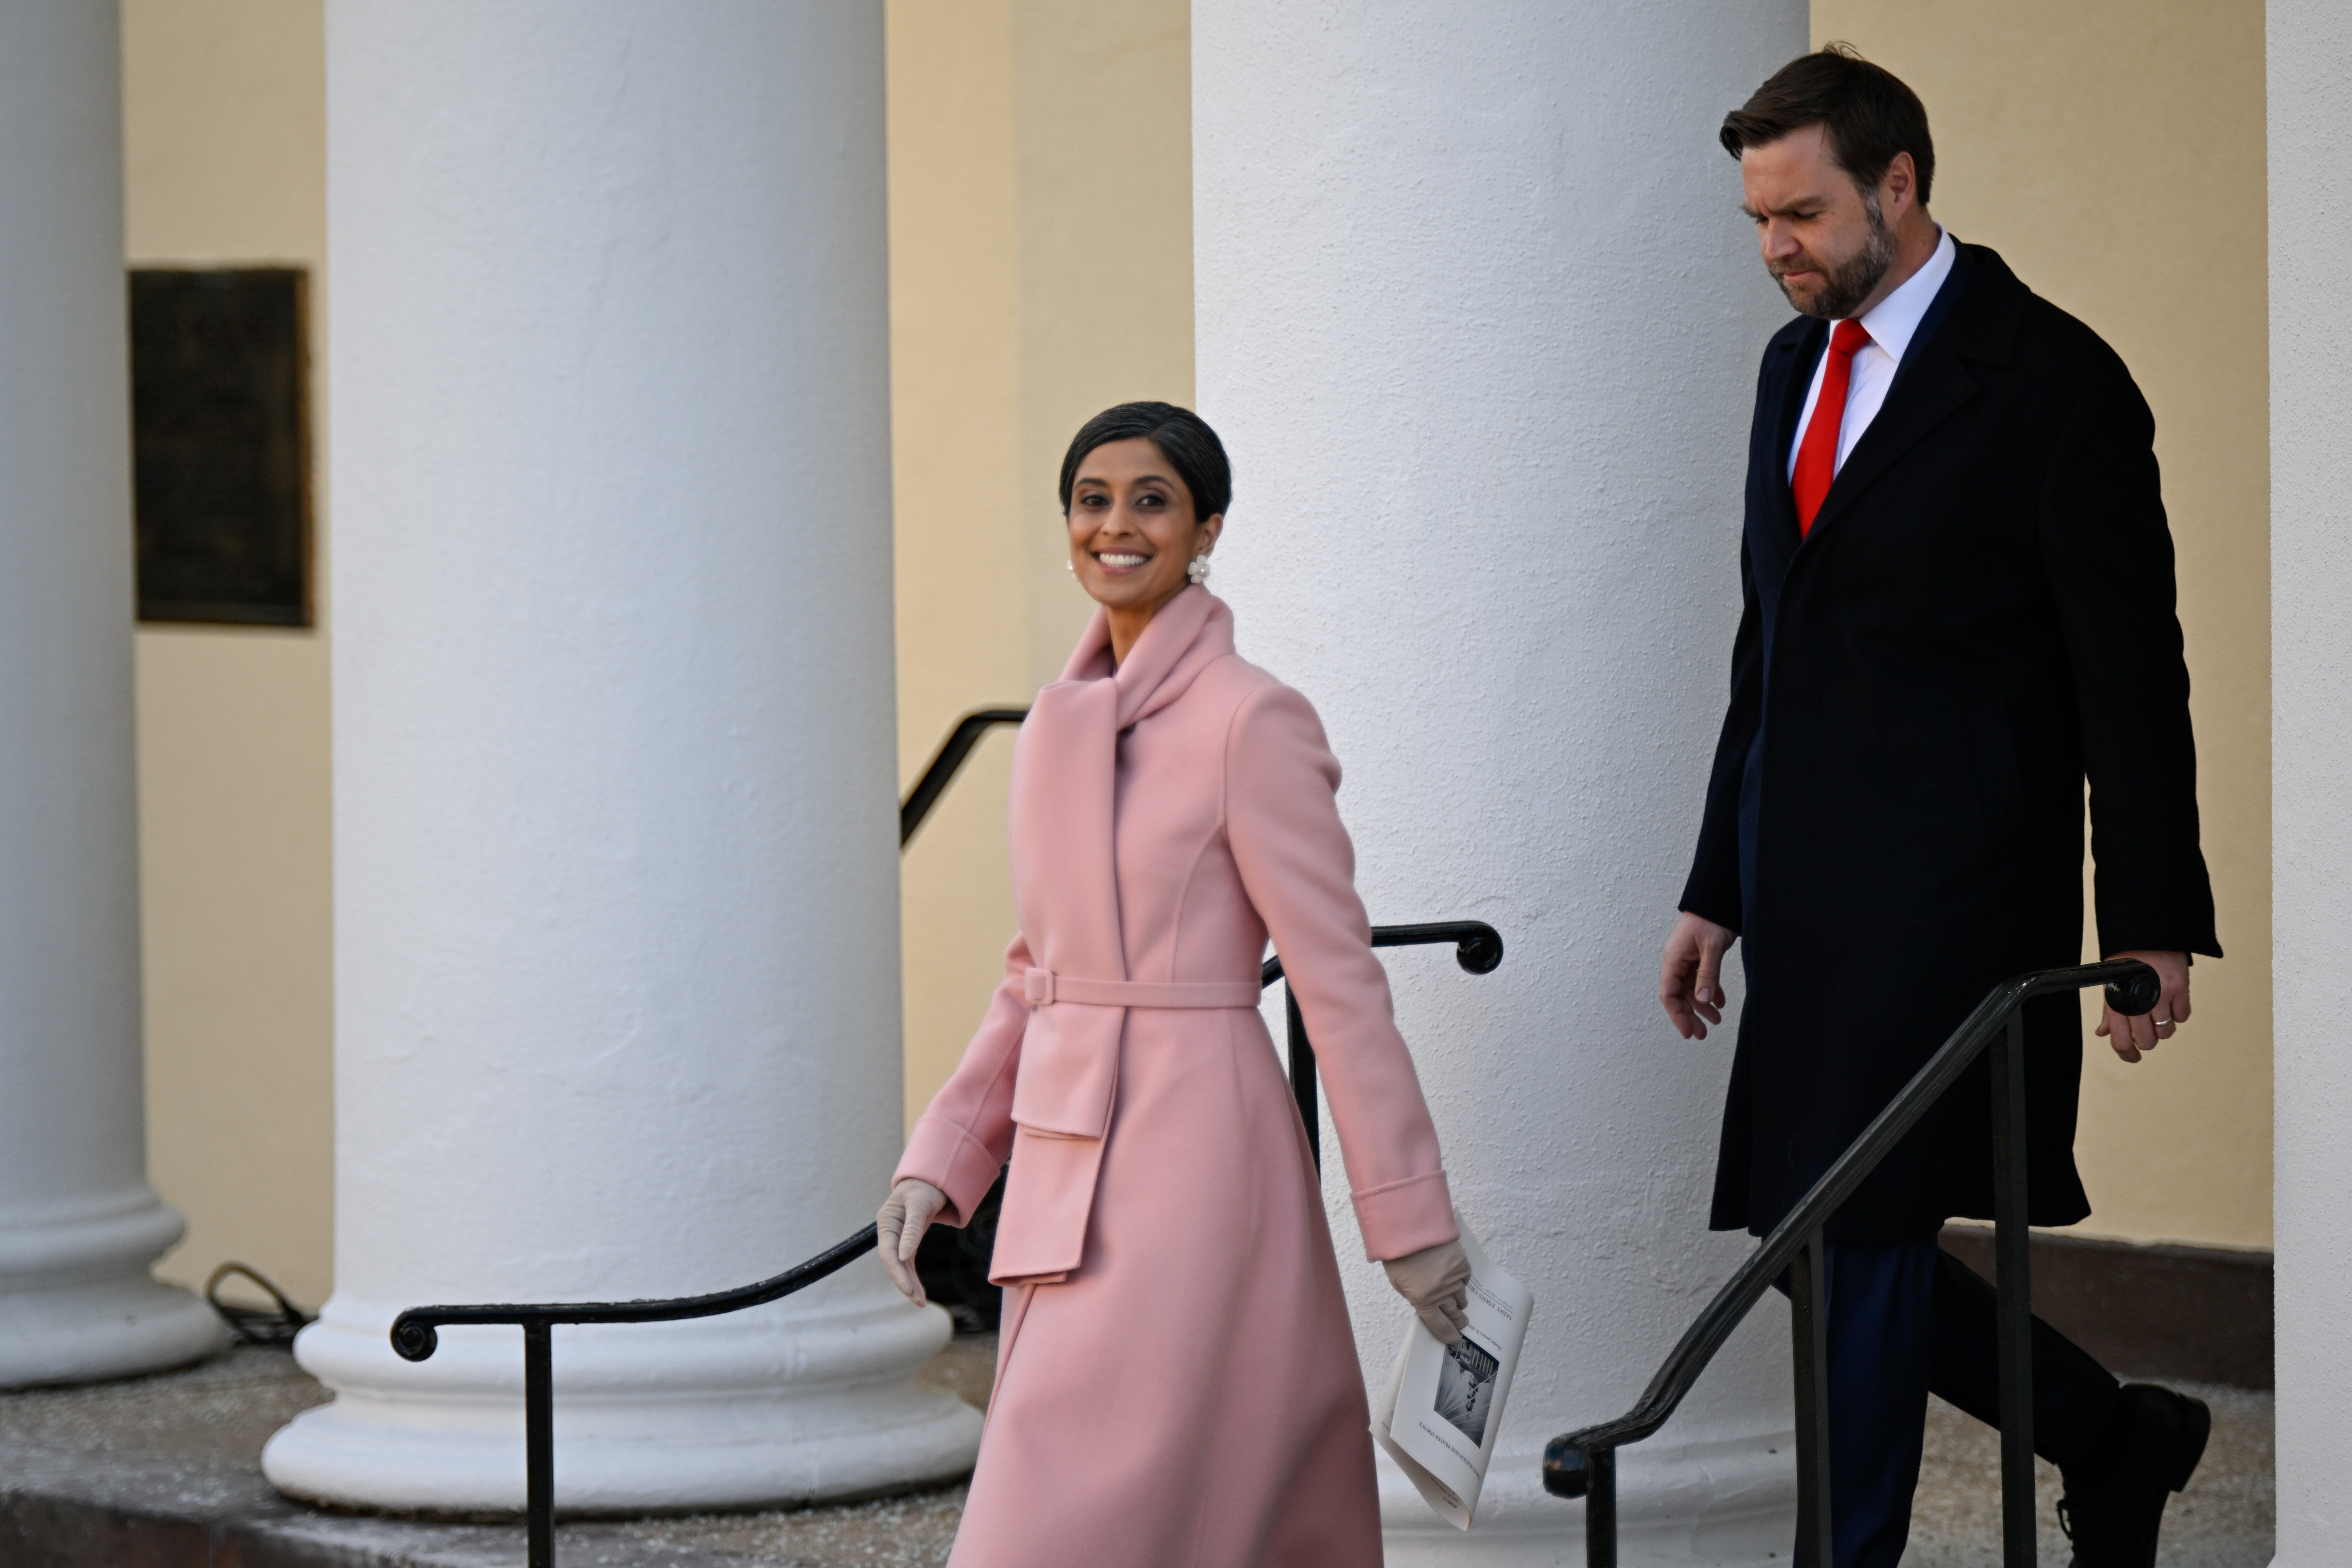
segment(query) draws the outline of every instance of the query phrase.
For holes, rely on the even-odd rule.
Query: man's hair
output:
[[[1827,153],[1865,195],[1874,193],[1897,153],[1909,153],[1916,167],[1919,206],[1927,205],[1935,165],[1927,112],[1917,95],[1894,74],[1865,59],[1849,44],[1832,42],[1818,51],[1801,56],[1778,70],[1740,107],[1726,115],[1719,132],[1719,142],[1735,160],[1747,149],[1766,146],[1811,124],[1823,125]]]
[[[1120,439],[1141,438],[1150,440],[1189,490],[1196,522],[1224,511],[1231,502],[1232,480],[1227,456],[1215,432],[1192,411],[1163,402],[1136,402],[1113,406],[1087,421],[1069,446],[1059,474],[1059,497],[1065,516],[1070,511],[1076,478],[1083,459],[1097,447]]]

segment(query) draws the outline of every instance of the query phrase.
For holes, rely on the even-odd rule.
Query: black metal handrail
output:
[[[1469,973],[1483,974],[1492,972],[1503,959],[1503,945],[1499,934],[1490,926],[1479,921],[1454,921],[1373,928],[1370,938],[1372,948],[1454,942],[1458,964]],[[1316,1167],[1321,1170],[1316,1058],[1293,988],[1286,988],[1287,1066],[1294,1099],[1299,1110]],[[1266,959],[1262,966],[1261,988],[1269,986],[1285,974],[1279,955]]]
[[[975,1327],[992,1329],[996,1326],[995,1302],[988,1301],[984,1288],[974,1289],[974,1275],[984,1278],[1002,1180],[962,1228],[942,1226],[928,1240],[916,1266],[933,1298],[958,1313],[960,1331],[968,1320]],[[946,735],[901,805],[900,842],[902,853],[988,730],[1000,725],[1016,725],[1025,721],[1027,708],[977,709],[963,715]]]
[[[1791,1306],[1801,1568],[1828,1568],[1831,1562],[1825,1314],[1821,1302],[1824,1224],[1997,1036],[2004,1044],[1991,1058],[2004,1564],[2009,1568],[2032,1568],[2036,1550],[2032,1424],[2031,1308],[2028,1249],[2023,1004],[2039,995],[2105,984],[2108,1006],[2125,1016],[2146,1014],[2159,999],[2158,977],[2145,963],[2123,960],[2022,974],[1994,988],[1769,1234],[1693,1322],[1629,1413],[1553,1438],[1543,1459],[1543,1483],[1554,1496],[1586,1498],[1587,1568],[1616,1568],[1615,1451],[1652,1436],[1668,1419],[1732,1331],[1784,1271]]]
[[[778,1300],[833,1274],[877,1246],[877,1227],[870,1223],[843,1241],[777,1275],[751,1285],[690,1297],[609,1303],[438,1305],[410,1309],[397,1315],[389,1332],[393,1348],[404,1361],[423,1362],[436,1352],[439,1326],[516,1324],[524,1331],[527,1557],[529,1568],[554,1568],[551,1334],[552,1325],[680,1321],[727,1313]],[[1022,710],[994,710],[971,713],[955,728],[902,807],[902,847],[982,734],[993,723],[1021,721]],[[1461,966],[1474,974],[1492,972],[1504,952],[1499,935],[1484,922],[1461,921],[1372,929],[1374,947],[1453,942]],[[1288,1003],[1291,1080],[1320,1170],[1314,1058],[1294,999]],[[1262,989],[1283,975],[1277,957],[1262,966]]]
[[[943,740],[934,756],[901,805],[900,842],[903,850],[988,729],[1003,724],[1018,725],[1025,720],[1029,710],[1021,708],[979,709],[964,715]]]

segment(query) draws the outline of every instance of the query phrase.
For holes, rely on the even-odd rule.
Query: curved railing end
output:
[[[1461,969],[1475,974],[1489,973],[1498,966],[1504,956],[1504,942],[1498,932],[1483,922],[1468,922],[1478,927],[1475,931],[1460,939],[1456,945],[1456,958]]]
[[[390,1334],[392,1348],[403,1360],[419,1363],[432,1357],[437,1349],[438,1341],[436,1329],[428,1312],[421,1310],[410,1310],[401,1313],[394,1319]]]
[[[1491,924],[1477,921],[1457,921],[1373,927],[1370,944],[1375,948],[1449,943],[1454,945],[1457,963],[1465,971],[1477,975],[1491,973],[1502,961],[1505,947],[1501,936]]]
[[[2127,971],[2107,981],[2104,993],[2106,1005],[2120,1016],[2137,1016],[2147,1014],[2156,1006],[2161,996],[2161,982],[2153,968],[2141,961],[2126,959]]]
[[[1589,1458],[1584,1449],[1573,1443],[1568,1435],[1553,1438],[1547,1446],[1542,1463],[1542,1481],[1547,1493],[1565,1499],[1579,1499],[1587,1495],[1591,1469]]]

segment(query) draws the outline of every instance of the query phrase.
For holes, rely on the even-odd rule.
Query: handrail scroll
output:
[[[1649,1437],[1664,1425],[1742,1319],[1785,1272],[1790,1304],[1795,1376],[1801,1568],[1828,1568],[1831,1562],[1823,1226],[1904,1136],[1998,1037],[2002,1043],[1991,1055],[2004,1568],[2032,1568],[2035,1559],[2025,1110],[2023,1004],[2037,996],[2104,985],[2107,1005],[2120,1016],[2145,1015],[2160,997],[2154,969],[2135,960],[2120,960],[2022,974],[1994,988],[1769,1234],[1691,1324],[1631,1412],[1552,1438],[1542,1460],[1544,1488],[1558,1497],[1586,1499],[1587,1568],[1616,1568],[1615,1450]]]

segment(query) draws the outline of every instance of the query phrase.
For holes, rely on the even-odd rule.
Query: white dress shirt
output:
[[[1932,256],[1918,270],[1858,320],[1872,342],[1855,353],[1832,472],[1840,468],[1880,409],[1907,349],[1927,309],[1953,268],[1957,245],[1939,226],[1939,240]],[[1822,389],[1829,356],[1825,350],[1817,363],[1787,458],[1787,473],[1790,479]]]

